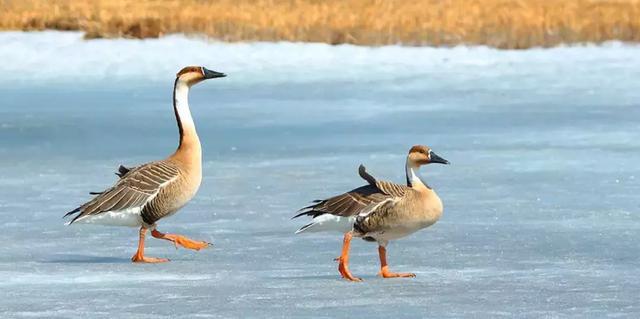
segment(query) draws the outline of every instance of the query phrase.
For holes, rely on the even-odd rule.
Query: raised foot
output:
[[[212,245],[212,244],[207,242],[201,241],[195,241],[179,235],[166,235],[169,236],[176,236],[173,240],[176,246],[181,246],[188,249],[197,250],[203,249],[208,247]]]
[[[159,258],[149,257],[134,255],[131,260],[135,263],[160,263],[169,262],[170,260],[166,258]]]
[[[176,247],[181,246],[188,249],[198,250],[206,248],[213,244],[207,242],[201,241],[195,241],[181,235],[171,234],[164,234],[156,230],[152,230],[152,236],[156,238],[161,239],[168,240],[174,243]]]

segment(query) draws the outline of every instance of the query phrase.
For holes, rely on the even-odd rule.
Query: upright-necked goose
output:
[[[195,241],[180,235],[160,233],[156,228],[157,221],[174,213],[182,207],[196,194],[202,180],[201,161],[201,146],[190,111],[188,103],[188,95],[190,87],[204,80],[226,76],[225,74],[199,67],[184,67],[177,75],[174,86],[173,107],[180,135],[179,148],[166,159],[148,163],[132,168],[120,167],[117,174],[120,178],[115,185],[102,192],[93,193],[96,197],[65,215],[65,217],[78,213],[69,223],[86,223],[121,226],[140,227],[138,250],[132,258],[132,262],[145,262],[152,263],[169,261],[168,259],[148,257],[144,256],[144,243],[146,231],[150,228],[153,237],[171,241],[177,246],[198,250],[207,247],[209,243],[201,241]]]
[[[390,240],[401,238],[434,224],[442,215],[443,205],[436,192],[420,179],[416,174],[420,166],[432,163],[448,164],[449,162],[435,154],[431,149],[425,146],[418,145],[411,148],[406,160],[406,174],[407,186],[379,180],[368,174],[364,166],[360,165],[358,174],[369,184],[324,200],[316,200],[313,205],[305,207],[294,218],[305,215],[314,217],[312,222],[300,228],[296,233],[332,230],[343,232],[344,236],[342,252],[338,259],[339,263],[338,269],[343,278],[352,281],[358,281],[362,280],[351,274],[348,267],[349,247],[352,236],[360,237],[365,240],[377,242],[381,266],[380,274],[385,278],[400,277],[415,277],[413,273],[393,273],[388,268],[386,257],[386,246]]]

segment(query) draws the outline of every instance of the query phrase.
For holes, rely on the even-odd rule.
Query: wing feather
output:
[[[178,178],[179,174],[179,170],[173,163],[165,161],[159,161],[146,164],[134,168],[128,169],[123,167],[118,170],[122,175],[115,185],[101,193],[88,202],[68,213],[64,216],[80,213],[72,219],[71,223],[85,216],[98,214],[110,211],[118,211],[133,208],[142,208],[158,194],[161,189]]]
[[[306,215],[310,216],[314,218],[324,214],[330,214],[343,217],[359,215],[363,216],[369,214],[377,209],[384,204],[394,202],[405,195],[409,187],[385,181],[379,181],[366,172],[366,168],[362,165],[359,166],[359,174],[368,184],[339,195],[323,200],[316,200],[313,204],[303,208],[299,212],[294,218]]]

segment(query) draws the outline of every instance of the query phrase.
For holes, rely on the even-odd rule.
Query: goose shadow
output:
[[[279,280],[330,280],[343,281],[348,282],[341,278],[339,273],[335,275],[316,275],[284,276],[274,276],[270,279]],[[380,277],[369,275],[365,275],[363,276],[357,276],[365,281],[369,280],[373,280]]]
[[[84,255],[70,254],[68,255],[57,255],[40,261],[41,263],[62,264],[80,264],[84,263],[93,264],[114,264],[131,263],[131,258],[113,257],[94,256],[88,255]]]

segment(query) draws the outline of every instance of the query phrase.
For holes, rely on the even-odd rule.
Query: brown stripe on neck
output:
[[[173,97],[173,106],[177,124],[178,125],[180,138],[179,145],[182,145],[184,137],[184,131],[183,127],[182,122],[177,109],[176,96],[177,85],[179,78],[180,77],[177,77],[174,84]]]

